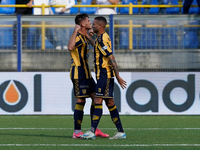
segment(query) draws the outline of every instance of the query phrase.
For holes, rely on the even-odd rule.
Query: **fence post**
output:
[[[109,33],[110,36],[112,49],[113,49],[113,54],[115,49],[114,46],[114,25],[113,14],[112,14],[110,15],[109,16],[109,23],[110,21],[109,26],[109,31],[110,35]]]
[[[133,32],[132,25],[133,21],[131,20],[129,20],[129,49],[133,49],[133,44],[132,40],[133,38]],[[132,10],[133,6],[132,8],[132,3],[129,3],[129,15],[132,15],[133,11]]]
[[[22,38],[22,34],[21,29],[22,31],[21,19],[21,15],[17,15],[17,71],[20,72],[21,72],[21,55],[22,41],[21,42]]]
[[[46,49],[45,48],[45,23],[46,22],[42,21],[42,30],[41,28],[42,34],[42,43],[41,41],[42,45],[42,50]],[[45,5],[43,2],[42,7],[42,15],[45,15]]]

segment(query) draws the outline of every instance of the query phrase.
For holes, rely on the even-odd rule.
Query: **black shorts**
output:
[[[95,95],[96,85],[96,84],[93,78],[89,78],[91,79],[72,79],[73,87],[74,89],[74,93],[75,97],[86,97],[84,98],[90,97],[89,95],[90,93],[94,93]]]
[[[113,98],[114,84],[114,78],[107,78],[107,76],[103,76],[105,77],[99,77],[101,78],[97,80],[96,91],[95,95],[97,96],[95,97],[106,98]]]

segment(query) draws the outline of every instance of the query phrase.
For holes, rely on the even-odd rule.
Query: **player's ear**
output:
[[[83,26],[85,26],[85,21],[82,21],[81,24]]]

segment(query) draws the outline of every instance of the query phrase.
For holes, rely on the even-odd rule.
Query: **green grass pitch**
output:
[[[173,150],[200,149],[200,116],[144,116],[122,115],[120,116],[125,131],[127,135],[127,140],[110,140],[107,138],[102,138],[98,137],[94,140],[72,139],[73,129],[73,116],[71,115],[40,116],[14,115],[4,115],[0,117],[0,150],[27,150],[31,149],[38,150],[59,150],[63,149],[72,150],[80,149],[85,150],[91,149],[100,150],[104,149],[109,150],[121,150],[125,149],[127,150],[131,149],[152,150],[158,149],[165,150]],[[101,119],[99,127],[103,132],[107,133],[112,137],[117,130],[111,120],[109,115],[104,115]],[[90,129],[90,117],[85,114],[82,126],[82,131],[86,131]]]

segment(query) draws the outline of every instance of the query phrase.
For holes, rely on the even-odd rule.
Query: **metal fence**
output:
[[[196,15],[113,15],[113,25],[112,23],[111,16],[106,16],[109,23],[106,30],[109,33],[112,38],[113,46],[115,55],[120,71],[199,71],[200,56],[199,53],[199,37],[200,35],[199,30],[200,26],[199,23],[200,17]],[[54,16],[20,16],[20,22],[16,16],[0,16],[0,59],[1,63],[0,70],[3,71],[69,71],[70,67],[70,52],[64,48],[64,43],[61,49],[56,49],[60,42],[67,42],[73,30],[75,15],[65,16]],[[90,53],[89,64],[91,69],[93,70],[93,58],[92,47],[90,47]],[[59,29],[66,29],[66,37],[59,37]],[[93,21],[94,15],[90,15],[90,20]],[[19,25],[23,28],[15,28],[14,25]]]

